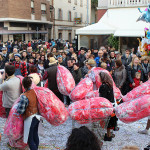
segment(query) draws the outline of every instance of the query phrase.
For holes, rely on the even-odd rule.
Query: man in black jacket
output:
[[[57,71],[57,61],[54,57],[50,57],[49,62],[49,67],[45,72],[43,76],[43,80],[49,79],[48,80],[48,87],[62,102],[63,100],[63,95],[59,92],[56,79]]]

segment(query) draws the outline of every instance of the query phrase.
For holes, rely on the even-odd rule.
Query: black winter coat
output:
[[[103,83],[102,84],[99,89],[99,96],[102,97],[106,98],[107,99],[112,103],[114,103],[114,95],[113,88],[108,85],[109,84]]]
[[[141,66],[139,65],[138,64],[137,69],[134,69],[134,64],[132,68],[130,64],[127,69],[128,79],[130,83],[133,83],[135,81],[133,80],[135,77],[136,72],[141,71],[141,81],[143,81],[143,70]]]

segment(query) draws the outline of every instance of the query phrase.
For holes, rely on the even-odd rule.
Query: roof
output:
[[[113,9],[108,9],[106,13],[104,15],[99,21],[99,22],[93,25],[87,26],[87,27],[76,30],[77,34],[84,35],[86,31],[86,35],[97,35],[114,34],[115,36],[130,37],[136,37],[143,36],[145,35],[144,30],[145,27],[149,27],[148,23],[141,21],[137,22],[137,20],[141,14],[140,13],[138,10],[138,8],[117,8]],[[142,7],[141,10],[145,10],[146,7]]]
[[[25,19],[11,18],[0,18],[0,22],[8,21],[15,22],[21,22],[34,23],[41,23],[42,24],[43,23],[48,24],[52,24],[52,22],[48,21],[37,20]]]

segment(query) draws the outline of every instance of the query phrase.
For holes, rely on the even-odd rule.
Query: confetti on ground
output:
[[[102,141],[103,143],[103,145],[102,150],[120,150],[123,146],[128,145],[135,145],[139,147],[140,149],[141,150],[150,142],[150,135],[143,135],[138,133],[138,131],[144,129],[146,125],[147,121],[147,118],[141,120],[131,124],[125,124],[119,121],[118,124],[120,130],[114,132],[115,136],[111,142],[106,142]],[[78,127],[82,126],[76,123],[74,123],[70,118],[62,125],[57,127],[51,126],[48,122],[44,120],[43,127],[42,131],[39,133],[40,139],[40,146],[39,150],[62,150],[64,149],[68,138],[70,134],[73,127]],[[2,140],[0,143],[0,150],[10,150],[7,146],[8,139],[4,137],[3,133],[3,129],[6,119],[0,118],[0,133],[2,133]],[[86,125],[90,128],[92,127],[90,125]]]

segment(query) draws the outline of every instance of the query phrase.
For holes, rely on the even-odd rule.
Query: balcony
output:
[[[123,7],[137,7],[144,6],[148,6],[148,5],[150,2],[150,0],[108,0],[108,8]]]

